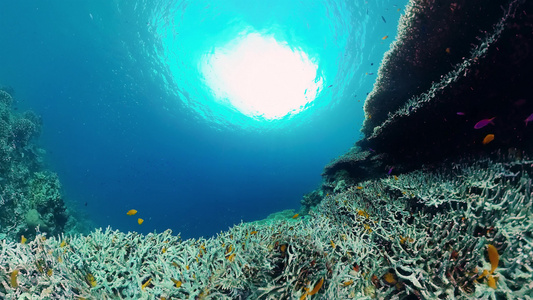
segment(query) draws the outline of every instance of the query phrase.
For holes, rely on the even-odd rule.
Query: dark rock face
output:
[[[376,174],[385,174],[392,167],[399,171],[417,168],[424,164],[440,161],[460,155],[476,155],[497,150],[519,152],[532,150],[533,124],[526,125],[525,119],[533,113],[533,76],[529,74],[533,69],[533,1],[518,0],[512,1],[423,1],[415,0],[410,3],[400,23],[398,39],[386,55],[379,72],[377,81],[365,104],[366,119],[362,131],[365,137],[356,144],[363,151],[370,150],[370,154],[350,164],[343,158],[327,166],[324,173],[326,179],[342,168],[353,174],[369,173],[368,167],[372,165]],[[479,129],[473,128],[478,121],[495,117],[493,123]],[[489,134],[495,135],[492,142],[484,144],[483,140]]]

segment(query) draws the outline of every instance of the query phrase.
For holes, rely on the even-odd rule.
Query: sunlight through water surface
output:
[[[290,113],[294,114],[298,113],[310,102],[314,100],[323,80],[317,76],[317,65],[311,61],[303,51],[293,51],[286,45],[279,44],[273,37],[264,37],[257,33],[251,33],[245,36],[237,38],[229,43],[224,47],[218,48],[204,60],[202,70],[208,85],[212,89],[217,100],[232,106],[243,114],[251,117],[269,119],[277,119],[285,116]]]

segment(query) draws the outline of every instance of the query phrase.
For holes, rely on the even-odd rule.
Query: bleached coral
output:
[[[88,299],[299,299],[343,299],[404,298],[412,294],[424,299],[444,297],[462,299],[474,297],[488,299],[497,297],[518,298],[531,297],[533,291],[531,269],[533,220],[531,181],[532,169],[530,161],[496,163],[487,159],[473,163],[446,164],[433,171],[418,171],[380,179],[360,182],[341,193],[329,195],[307,216],[295,218],[288,217],[237,225],[213,238],[182,240],[171,232],[143,235],[109,230],[98,230],[87,236],[65,236],[45,239],[44,234],[25,244],[2,241],[0,249],[0,297],[7,299],[42,299],[48,297],[56,299],[82,297]],[[496,279],[496,290],[488,285],[488,277],[481,274],[492,267],[486,256],[489,243],[497,249],[501,260],[493,275]],[[19,270],[16,288],[11,284],[13,270]]]

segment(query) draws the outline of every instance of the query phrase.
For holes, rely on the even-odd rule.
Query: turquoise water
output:
[[[375,80],[380,61],[395,36],[397,23],[406,1],[242,1],[67,1],[56,1],[44,4],[38,1],[4,3],[0,12],[0,85],[12,87],[18,110],[31,109],[43,117],[43,132],[38,142],[47,152],[46,167],[59,174],[68,206],[77,214],[97,227],[111,226],[124,231],[157,232],[170,228],[186,237],[213,234],[243,220],[251,221],[285,209],[298,209],[301,196],[319,185],[322,168],[329,161],[346,150],[359,138],[358,131],[363,120],[362,105]],[[216,50],[251,33],[273,39],[284,47],[306,55],[316,66],[314,100],[286,115],[276,118],[246,115],[229,105],[229,100],[219,99],[207,82],[201,67]],[[134,207],[145,221],[141,227],[125,213]]]

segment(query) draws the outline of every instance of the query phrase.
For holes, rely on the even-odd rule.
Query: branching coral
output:
[[[204,299],[363,299],[417,296],[424,299],[439,298],[523,298],[533,293],[531,270],[533,219],[531,187],[532,162],[528,160],[496,162],[486,159],[468,163],[445,164],[432,171],[417,171],[383,179],[360,182],[339,193],[329,195],[307,216],[294,219],[287,212],[285,218],[273,218],[262,222],[242,223],[210,239],[183,240],[169,232],[145,235],[98,230],[87,236],[65,236],[45,239],[43,234],[25,244],[3,241],[0,248],[0,298],[19,299],[25,295],[46,295],[50,297],[113,299],[193,298]],[[17,286],[11,285],[11,273],[18,269]],[[494,265],[494,248],[498,253],[499,263]],[[488,253],[489,244],[493,247],[492,254]]]

